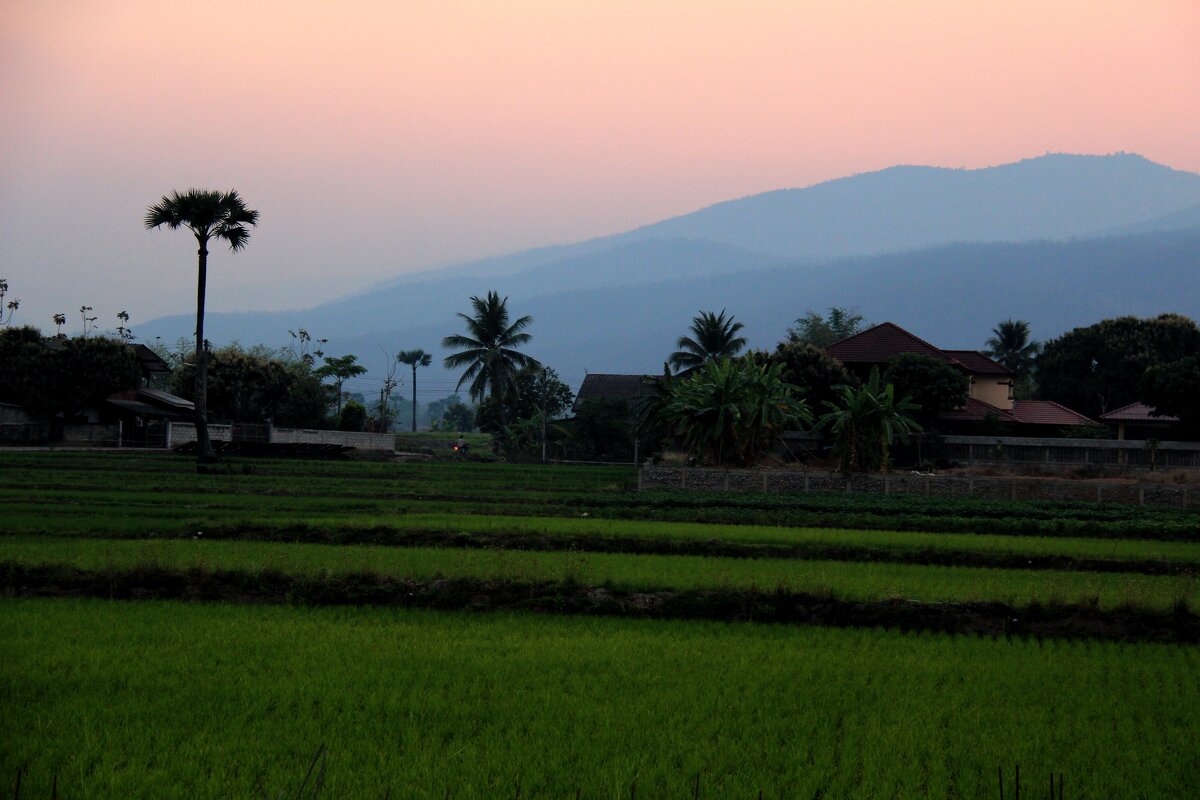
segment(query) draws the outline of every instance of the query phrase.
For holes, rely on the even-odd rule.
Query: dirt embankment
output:
[[[297,576],[274,571],[177,570],[154,567],[89,571],[67,565],[30,565],[0,561],[0,593],[10,597],[90,597],[120,600],[171,600],[259,604],[348,605],[487,611],[516,610],[546,613],[672,619],[702,619],[735,622],[747,621],[843,627],[867,627],[995,636],[1025,636],[1200,643],[1200,618],[1182,606],[1166,613],[1130,608],[1103,610],[1091,604],[1033,604],[1018,607],[1002,603],[920,603],[901,599],[859,602],[802,593],[722,589],[678,591],[639,590],[552,582],[531,582],[471,579],[416,581],[367,573],[326,576]]]

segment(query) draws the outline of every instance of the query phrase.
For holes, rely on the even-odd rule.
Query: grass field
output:
[[[1200,646],[1089,640],[1006,638],[693,620],[598,619],[539,614],[23,598],[11,586],[0,605],[0,780],[23,770],[24,797],[43,797],[57,774],[63,797],[260,797],[254,781],[292,797],[320,743],[329,746],[324,797],[363,797],[541,797],[631,797],[689,797],[728,797],[995,797],[998,768],[1017,765],[1041,797],[1051,770],[1066,774],[1066,797],[1188,797],[1200,784]],[[1112,615],[1164,611],[1194,627],[1200,595],[1200,515],[1172,509],[883,497],[638,493],[631,468],[445,463],[234,461],[200,476],[188,459],[127,453],[1,452],[0,462],[0,562],[113,570],[192,567],[315,576],[368,572],[408,579],[468,578],[616,587],[629,592],[785,590],[848,601],[1071,603]]]

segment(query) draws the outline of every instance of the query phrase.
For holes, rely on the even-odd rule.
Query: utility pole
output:
[[[547,368],[543,367],[541,379],[542,389],[541,418],[541,462],[546,463],[546,412],[547,390]]]

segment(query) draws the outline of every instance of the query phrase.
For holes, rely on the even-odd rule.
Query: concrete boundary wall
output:
[[[975,476],[946,476],[897,473],[886,475],[858,475],[848,479],[836,473],[820,473],[779,470],[731,470],[650,466],[644,466],[639,470],[638,489],[679,489],[717,491],[744,491],[794,493],[808,492],[821,493],[852,492],[884,494],[913,494],[935,497],[970,497],[995,500],[1041,500],[1163,505],[1200,510],[1200,487],[1163,484],[1144,484],[1038,478]]]
[[[375,433],[326,430],[281,428],[271,426],[266,433],[266,441],[273,444],[330,444],[350,447],[362,450],[378,450],[395,452],[395,436],[391,433]],[[166,446],[172,448],[196,439],[195,425],[191,423],[171,422],[169,429]],[[233,425],[209,424],[209,432],[211,441],[231,442],[236,440]]]
[[[1091,466],[1181,468],[1200,468],[1200,442],[1157,441],[1152,448],[1146,441],[1125,440],[966,436],[943,436],[940,440],[941,457],[951,461],[969,464],[1012,464],[1056,466]]]

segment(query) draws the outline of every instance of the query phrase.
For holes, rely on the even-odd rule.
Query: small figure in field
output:
[[[461,433],[453,447],[455,455],[459,457],[466,457],[469,453],[469,445]]]

